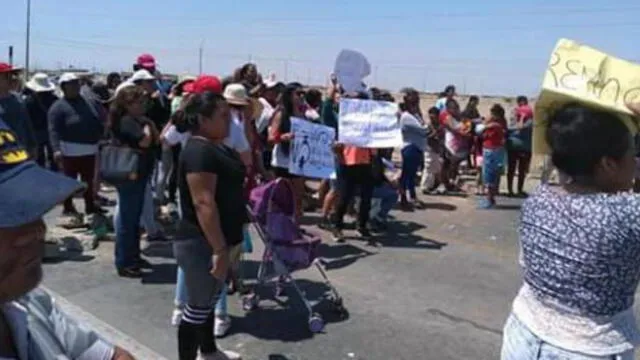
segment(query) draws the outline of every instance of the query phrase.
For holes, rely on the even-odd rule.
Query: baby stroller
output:
[[[330,291],[324,299],[329,300],[337,313],[342,316],[347,316],[342,299],[328,278],[324,269],[318,258],[318,248],[321,242],[320,238],[301,229],[295,221],[295,204],[293,192],[290,182],[284,179],[277,179],[260,186],[251,191],[249,202],[249,212],[257,232],[264,243],[265,247],[258,273],[258,283],[251,294],[243,298],[243,307],[245,311],[251,311],[257,307],[260,299],[256,291],[267,282],[277,277],[275,284],[276,296],[280,295],[281,285],[291,285],[304,303],[309,315],[308,325],[311,332],[318,333],[324,329],[324,321],[322,317],[313,311],[313,306],[305,296],[292,277],[293,272],[314,266],[318,269]]]

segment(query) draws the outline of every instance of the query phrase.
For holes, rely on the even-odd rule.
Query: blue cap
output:
[[[41,167],[30,159],[26,149],[19,143],[16,135],[0,117],[0,228],[9,228],[16,227],[36,221],[58,204],[84,188],[82,183],[58,173],[52,172]]]

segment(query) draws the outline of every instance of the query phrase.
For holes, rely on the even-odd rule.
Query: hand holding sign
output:
[[[548,153],[548,147],[545,140],[545,132],[548,120],[553,111],[566,104],[573,102],[580,102],[592,106],[603,108],[618,113],[619,117],[632,131],[636,131],[637,126],[631,111],[625,104],[640,101],[640,65],[631,63],[611,56],[597,50],[566,39],[560,39],[552,54],[546,73],[541,93],[536,103],[534,127],[533,149],[535,153]]]

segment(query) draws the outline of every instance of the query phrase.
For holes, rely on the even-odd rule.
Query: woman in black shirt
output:
[[[187,294],[187,301],[178,330],[179,359],[184,360],[195,359],[199,349],[203,359],[239,359],[240,355],[218,349],[213,334],[214,315],[213,309],[225,280],[229,266],[229,249],[243,242],[243,226],[247,219],[243,187],[246,169],[238,153],[223,143],[229,132],[230,118],[229,108],[222,96],[214,93],[192,94],[183,109],[174,119],[176,125],[184,128],[192,134],[182,151],[179,161],[178,182],[180,201],[181,217],[174,247],[174,251],[178,264],[184,271]]]
[[[153,123],[148,118],[144,117],[146,96],[142,90],[135,86],[129,86],[120,90],[110,108],[109,117],[109,128],[113,139],[118,143],[141,151],[140,164],[140,172],[136,178],[116,186],[118,194],[118,202],[115,214],[116,245],[115,250],[115,264],[119,275],[123,277],[138,277],[142,275],[141,268],[150,268],[150,264],[141,258],[139,226],[143,208],[146,185],[153,168],[154,152],[157,147],[158,133]]]

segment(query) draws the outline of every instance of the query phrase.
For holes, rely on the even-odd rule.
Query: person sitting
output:
[[[0,192],[2,196],[0,203],[0,359],[44,360],[57,359],[129,360],[134,357],[126,351],[105,341],[95,332],[66,314],[46,291],[38,286],[42,278],[42,259],[46,226],[42,217],[58,204],[84,189],[83,185],[74,179],[44,169],[28,158],[28,152],[17,140],[17,135],[0,119],[0,170]],[[40,189],[38,196],[34,196],[35,189]]]

